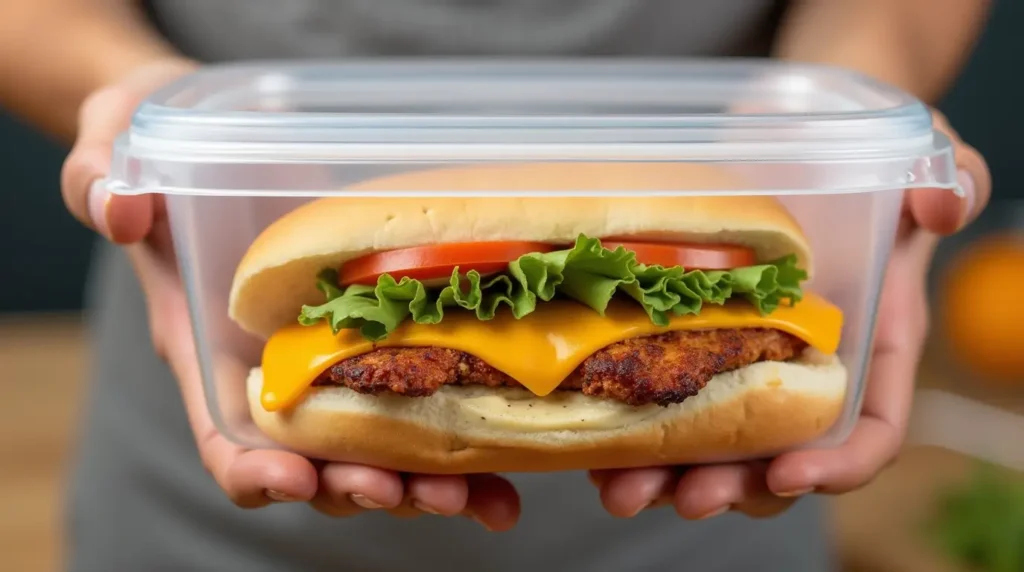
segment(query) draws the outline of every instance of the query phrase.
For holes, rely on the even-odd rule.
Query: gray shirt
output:
[[[95,357],[93,379],[72,486],[68,536],[70,569],[79,571],[192,570],[228,571],[355,570],[379,571],[508,570],[681,570],[705,572],[766,569],[796,572],[832,569],[819,501],[807,498],[782,517],[757,522],[734,514],[698,523],[684,522],[669,509],[651,510],[629,521],[609,517],[583,473],[511,475],[523,498],[523,518],[512,532],[492,535],[468,520],[431,517],[402,521],[381,513],[332,520],[300,504],[282,504],[252,512],[234,508],[202,468],[174,380],[150,348],[144,301],[128,262],[120,251],[105,245],[98,250],[89,296]],[[186,53],[206,61],[280,57],[334,57],[378,55],[765,55],[780,12],[776,2],[757,0],[558,0],[157,0],[148,7],[161,30]]]

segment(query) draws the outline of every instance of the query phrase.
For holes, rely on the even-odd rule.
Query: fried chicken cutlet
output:
[[[585,395],[616,400],[635,407],[653,403],[664,406],[680,402],[695,395],[715,375],[762,361],[786,361],[799,355],[808,344],[793,336],[775,329],[752,328],[680,331],[629,339],[609,345],[588,357],[562,383],[558,389],[565,391],[580,391]],[[364,394],[392,393],[412,397],[428,397],[445,385],[483,385],[491,387],[522,387],[515,380],[476,357],[462,351],[433,347],[406,347],[402,348],[383,348],[339,362],[322,373],[313,384],[319,386],[340,385]]]

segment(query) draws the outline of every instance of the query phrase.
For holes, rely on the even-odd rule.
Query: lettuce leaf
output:
[[[343,289],[337,286],[337,272],[330,268],[318,274],[318,287],[325,295],[326,303],[315,306],[303,306],[298,321],[304,325],[313,325],[324,319],[336,333],[343,329],[358,329],[363,336],[373,342],[382,339],[408,318],[419,324],[436,324],[443,319],[445,310],[449,308],[473,311],[479,320],[491,320],[504,304],[517,320],[534,311],[538,302],[550,301],[557,295],[573,299],[603,315],[613,296],[624,295],[636,301],[656,325],[667,325],[671,315],[698,314],[704,304],[723,304],[731,298],[743,297],[763,314],[771,313],[783,302],[796,303],[802,299],[801,281],[807,278],[806,272],[798,267],[795,254],[762,264],[721,271],[686,270],[681,267],[646,266],[638,262],[634,253],[623,248],[607,249],[596,239],[580,235],[572,249],[525,255],[510,263],[507,273],[483,278],[474,269],[462,274],[457,267],[444,288],[428,288],[420,281],[406,277],[398,281],[386,274],[379,278],[376,285],[353,285]]]

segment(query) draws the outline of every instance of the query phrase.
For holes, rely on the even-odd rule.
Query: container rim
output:
[[[752,59],[642,59],[638,58],[494,59],[449,58],[325,61],[256,61],[211,65],[183,77],[150,95],[136,110],[128,130],[116,141],[110,175],[110,190],[124,194],[265,195],[312,196],[346,194],[336,175],[339,171],[371,167],[416,168],[484,163],[547,162],[714,163],[845,169],[846,174],[810,189],[808,183],[783,179],[764,189],[701,189],[739,194],[845,193],[920,186],[957,189],[950,141],[933,130],[931,114],[923,103],[907,93],[861,74],[823,65]],[[258,180],[268,165],[288,173],[288,188]],[[691,189],[621,189],[628,194],[693,194]],[[408,189],[408,196],[436,195],[444,189]],[[307,175],[332,171],[327,184]],[[527,196],[539,194],[524,189],[510,194]],[[594,195],[581,189],[567,194]]]
[[[803,143],[808,149],[850,151],[860,146],[904,151],[917,148],[931,129],[931,117],[923,103],[900,90],[855,72],[828,66],[756,59],[627,59],[483,60],[451,58],[424,60],[269,61],[221,64],[202,68],[156,91],[136,109],[129,132],[132,145],[155,152],[174,153],[177,146],[202,144],[225,154],[232,143],[246,146],[239,153],[263,145],[286,154],[314,144],[404,144],[412,149],[440,144],[470,146],[490,142],[513,147],[544,145],[659,144],[701,146],[759,143],[769,149],[779,142]],[[786,110],[784,100],[802,102],[803,108]],[[775,108],[764,107],[772,99]]]

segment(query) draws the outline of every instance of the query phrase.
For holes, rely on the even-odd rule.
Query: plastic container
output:
[[[498,61],[494,60],[252,64],[208,67],[155,93],[136,111],[129,131],[117,141],[108,187],[116,194],[165,194],[175,246],[195,328],[195,340],[211,414],[221,433],[248,447],[277,447],[253,423],[244,394],[244,369],[259,365],[263,340],[245,333],[228,318],[227,307],[233,272],[252,240],[276,218],[314,197],[381,194],[348,190],[354,184],[385,175],[465,164],[580,162],[632,164],[697,163],[740,173],[747,184],[707,186],[681,181],[670,187],[627,182],[599,191],[570,184],[556,192],[542,188],[478,188],[477,195],[624,195],[753,194],[777,196],[804,228],[815,257],[815,276],[806,286],[842,309],[845,320],[838,355],[850,373],[842,417],[814,445],[832,445],[846,439],[859,413],[881,284],[906,188],[957,189],[951,142],[933,130],[929,111],[916,99],[888,86],[842,70],[765,61]],[[388,190],[388,196],[453,195],[443,184]],[[779,451],[751,451],[747,457]]]

